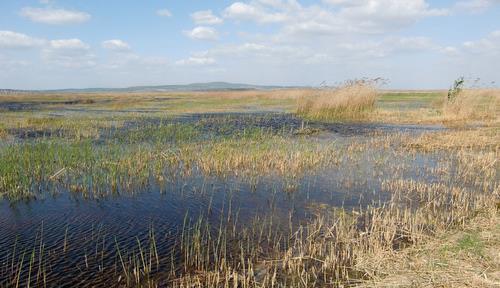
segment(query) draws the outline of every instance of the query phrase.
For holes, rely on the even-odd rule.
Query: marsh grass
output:
[[[114,129],[118,129],[122,127],[128,118],[124,117],[121,119],[113,119],[109,117],[73,116],[70,121],[65,117],[57,117],[42,115],[37,116],[32,113],[24,113],[22,111],[20,116],[12,113],[5,115],[4,127],[4,131],[14,137],[25,139],[32,138],[65,138],[71,140],[98,139]]]
[[[318,169],[334,162],[338,156],[333,146],[326,146],[311,144],[304,141],[291,142],[279,137],[273,137],[263,141],[260,139],[248,139],[229,140],[221,142],[213,142],[200,148],[197,161],[197,166],[207,174],[224,175],[236,173],[247,175],[268,175],[273,173],[279,175],[283,175],[294,177],[312,169]]]
[[[43,226],[36,231],[36,236],[32,244],[28,247],[21,248],[21,241],[16,239],[12,249],[7,256],[8,261],[0,264],[0,273],[4,278],[0,280],[0,285],[6,285],[6,287],[48,287],[47,278],[46,278],[49,272],[49,262],[47,258],[50,258],[44,242]]]
[[[445,287],[449,286],[458,287],[496,287],[499,280],[497,271],[500,266],[498,259],[498,250],[500,231],[498,224],[500,213],[493,209],[485,209],[474,217],[468,224],[442,231],[426,243],[404,250],[399,253],[387,254],[378,261],[373,261],[373,265],[377,265],[383,273],[370,281],[363,283],[362,287],[413,286],[418,287]]]
[[[500,110],[500,91],[492,89],[465,89],[458,91],[454,97],[444,101],[443,111],[444,121],[472,121],[487,120],[491,121],[494,120],[498,121],[498,118]]]
[[[484,243],[480,237],[476,231],[476,233],[472,232],[471,232],[464,234],[457,242],[455,247],[452,247],[452,251],[453,250],[457,252],[463,251],[475,254],[481,256],[482,256],[484,252],[484,248],[485,244]]]
[[[348,82],[337,88],[329,88],[319,89],[311,96],[307,96],[299,98],[298,103],[297,113],[312,119],[332,120],[347,119],[356,119],[363,118],[374,109],[377,98],[379,94],[374,84],[368,81],[358,80]]]
[[[206,214],[192,218],[187,214],[168,259],[160,259],[156,247],[162,240],[151,233],[147,242],[136,240],[136,248],[125,249],[115,241],[116,267],[113,277],[120,285],[150,287],[164,286],[177,287],[309,287],[361,285],[366,282],[382,278],[391,272],[384,269],[391,256],[426,243],[441,233],[463,227],[480,212],[496,210],[499,194],[497,153],[489,145],[472,150],[464,146],[445,150],[458,160],[444,162],[440,168],[445,176],[453,172],[454,178],[444,178],[437,183],[405,178],[405,163],[394,164],[392,177],[381,181],[381,188],[391,196],[387,201],[373,203],[367,206],[351,209],[321,205],[314,217],[298,224],[278,222],[272,215],[257,215],[250,221],[241,221],[236,210],[221,214],[218,222],[209,222]],[[94,180],[97,186],[115,182],[118,187],[143,184],[157,165],[161,176],[166,165],[195,165],[206,174],[222,175],[269,174],[289,175],[340,163],[351,163],[352,170],[364,160],[361,155],[379,148],[392,153],[407,153],[408,150],[398,151],[394,144],[404,140],[401,136],[354,142],[344,147],[308,144],[310,139],[289,139],[254,131],[246,138],[227,138],[176,145],[173,151],[153,150],[156,145],[134,144],[137,150],[126,150],[122,145],[99,148],[90,141],[69,145],[62,143],[36,143],[15,152],[27,158],[19,163],[36,178],[23,181],[37,184],[36,177],[47,179],[56,174],[62,166],[68,167],[65,173],[89,177],[103,176],[102,182]],[[26,267],[21,270],[14,268],[14,275],[31,275],[30,268],[39,260],[29,260],[30,250],[13,262],[13,267]],[[467,250],[471,241],[465,239],[455,243]],[[14,281],[21,278],[20,285],[26,281],[24,276],[13,276]],[[66,239],[59,250],[65,251]],[[65,181],[69,175],[65,174],[60,181]],[[85,261],[93,261],[89,254]],[[434,172],[432,167],[426,173]],[[11,183],[24,183],[17,180]],[[337,166],[342,169],[348,166]]]
[[[2,124],[4,123],[0,124],[0,139],[4,139],[7,138],[8,134],[9,134],[5,128],[4,124]]]
[[[118,279],[118,284],[128,287],[144,287],[156,287],[157,284],[152,277],[160,268],[160,259],[158,253],[156,237],[153,226],[148,231],[148,238],[146,241],[142,241],[136,236],[136,246],[132,249],[128,250],[121,248],[116,238],[114,240],[118,262],[121,269]]]
[[[276,218],[272,211],[244,221],[239,218],[237,209],[219,215],[219,221],[208,222],[210,210],[198,217],[187,215],[175,236],[176,241],[166,258],[159,257],[157,248],[167,235],[155,235],[153,228],[146,240],[131,239],[136,245],[127,247],[115,239],[113,253],[102,251],[87,253],[78,267],[103,266],[105,256],[115,255],[115,265],[96,276],[111,279],[113,285],[136,287],[335,287],[371,284],[410,264],[407,259],[392,265],[394,258],[436,240],[436,236],[464,227],[479,214],[497,215],[500,196],[498,127],[475,128],[427,133],[420,136],[398,134],[351,138],[343,145],[334,143],[336,138],[322,142],[307,133],[282,132],[259,128],[237,129],[225,120],[216,123],[216,128],[208,129],[204,119],[193,124],[162,124],[161,119],[147,119],[133,112],[117,120],[111,117],[77,118],[34,117],[33,113],[20,114],[10,113],[5,128],[25,128],[35,130],[63,130],[61,135],[16,141],[0,146],[0,196],[13,203],[21,199],[41,197],[44,190],[59,193],[69,192],[87,198],[98,198],[141,191],[152,181],[169,186],[169,177],[188,176],[194,172],[224,180],[228,177],[239,177],[240,181],[256,182],[263,177],[271,176],[284,182],[283,192],[293,196],[303,175],[326,169],[340,174],[336,188],[351,189],[360,181],[366,184],[360,189],[379,187],[388,198],[355,208],[333,207],[326,204],[316,206],[314,215],[297,223]],[[178,99],[171,111],[182,111],[202,102],[202,109],[216,109],[240,108],[248,103],[243,100],[250,97],[254,103],[274,105],[282,100],[319,99],[315,89],[306,91],[252,92],[199,93],[196,99]],[[15,247],[2,271],[9,279],[9,286],[22,286],[31,283],[41,284],[51,271],[48,255],[59,255],[44,248],[43,241],[36,240],[34,246],[22,249]],[[353,104],[348,95],[360,95],[361,88],[343,91],[325,91],[325,103],[332,106],[331,111],[314,110],[315,101],[303,106],[308,108],[307,116],[332,119],[361,119],[373,109],[371,87],[366,90],[366,99]],[[110,109],[143,106],[134,102],[135,95],[126,95],[121,99],[114,94],[95,97],[95,102],[75,105],[98,105],[104,99],[119,102],[102,104]],[[483,240],[464,236],[451,245],[461,251],[474,251]],[[78,239],[72,239],[66,230],[57,249],[65,253],[72,249],[78,249]],[[436,165],[416,171],[409,166],[419,164],[421,153],[428,153],[438,160]],[[130,120],[149,123],[131,127],[124,124]],[[215,107],[221,97],[227,98],[227,107]],[[341,101],[328,98],[337,93],[346,97]],[[142,95],[148,99],[146,106],[156,103],[152,96]],[[363,173],[367,173],[372,182],[367,184]],[[74,133],[70,127],[85,132]]]
[[[388,123],[457,123],[471,120],[477,122],[491,122],[498,117],[499,105],[498,89],[462,89],[452,101],[447,100],[446,91],[377,91],[377,86],[366,80],[355,80],[347,83],[338,88],[312,89],[290,89],[238,91],[126,93],[86,93],[64,94],[7,95],[0,99],[0,110],[3,103],[15,103],[32,105],[25,110],[1,112],[5,116],[6,130],[14,127],[9,123],[24,121],[31,116],[39,117],[43,114],[66,112],[72,113],[71,118],[90,115],[90,119],[99,119],[100,125],[110,122],[103,113],[118,113],[113,115],[114,119],[132,117],[134,113],[151,116],[177,115],[187,113],[262,110],[274,110],[295,112],[304,117],[322,120],[347,120],[374,121]],[[62,125],[77,126],[75,121],[66,121],[62,120]],[[21,123],[21,127],[28,127],[27,123]],[[53,125],[47,122],[50,126],[58,126],[54,121]],[[92,130],[84,134],[96,133]],[[18,116],[24,113],[23,118]],[[88,130],[82,127],[82,131]],[[33,124],[33,128],[38,126]]]
[[[430,152],[435,151],[445,151],[465,149],[471,149],[476,150],[487,149],[493,151],[500,151],[500,131],[498,127],[485,127],[483,128],[471,128],[443,131],[438,133],[434,132],[424,133],[416,137],[404,137],[404,146],[417,150]]]
[[[450,187],[410,181],[394,181],[385,186],[393,195],[388,203],[372,205],[366,208],[353,210],[324,208],[318,217],[294,230],[290,234],[271,232],[272,237],[266,239],[272,243],[262,246],[254,243],[264,243],[247,236],[253,233],[241,232],[240,237],[234,238],[224,234],[232,240],[224,243],[238,249],[223,249],[227,255],[214,256],[225,265],[208,265],[209,260],[203,260],[194,265],[197,272],[189,272],[174,280],[175,287],[219,287],[225,285],[231,285],[251,287],[299,287],[352,286],[359,285],[388,273],[380,264],[395,253],[427,242],[440,233],[463,226],[480,211],[496,209],[492,201],[498,197],[498,186],[493,194],[478,193],[457,187]],[[190,255],[189,259],[210,259],[204,256],[209,246],[217,247],[212,241],[206,229],[197,228],[195,235],[190,241],[198,243],[199,239],[203,239],[204,245],[190,243],[187,247],[208,247],[202,250],[194,250],[198,257]],[[478,246],[475,239],[459,239],[457,245],[464,249]],[[266,257],[262,258],[258,256],[259,247],[267,247]],[[241,250],[237,247],[250,247],[249,251]],[[219,247],[211,251],[220,251]],[[224,262],[227,258],[234,260]]]
[[[292,140],[264,129],[247,129],[228,135],[205,137],[195,126],[187,124],[176,124],[143,129],[134,129],[118,135],[103,144],[88,140],[39,139],[33,142],[27,142],[8,146],[0,149],[0,196],[12,201],[42,196],[42,191],[59,191],[64,189],[81,194],[86,197],[99,197],[122,192],[132,192],[153,180],[163,182],[168,180],[177,174],[190,175],[194,168],[207,175],[220,177],[235,176],[246,178],[261,175],[274,175],[295,178],[335,162],[338,156],[333,146],[327,146],[302,140]]]
[[[226,250],[234,260],[220,266],[213,266],[199,263],[203,269],[183,274],[172,282],[174,287],[220,287],[226,285],[253,287],[328,287],[366,285],[380,285],[371,281],[378,279],[382,279],[396,268],[391,266],[392,257],[435,240],[436,236],[464,227],[480,213],[496,213],[500,190],[497,171],[497,156],[487,144],[482,149],[472,150],[458,147],[456,151],[446,150],[458,157],[459,161],[446,162],[446,167],[440,168],[445,176],[453,171],[459,171],[457,177],[436,183],[426,181],[405,179],[403,174],[395,173],[393,177],[382,182],[382,189],[392,195],[387,202],[374,202],[367,207],[356,209],[333,208],[327,205],[321,205],[315,218],[287,232],[282,230],[271,239],[271,244],[261,245],[253,237],[245,238],[242,231],[237,238],[231,238],[231,247],[251,247],[257,251],[265,249],[265,256],[249,257],[253,252],[240,254],[239,250]],[[352,144],[348,154],[360,150],[373,149],[374,145],[390,148],[391,144],[383,141]],[[472,251],[479,245],[477,239],[470,239],[465,236],[456,242],[459,249]],[[208,233],[207,236],[196,236],[209,242],[203,247],[211,247]],[[395,171],[404,170],[404,163],[396,166]],[[409,265],[412,263],[398,262],[402,265]],[[429,168],[430,173],[435,170]]]
[[[155,167],[147,160],[153,158],[151,152],[138,148],[133,150],[116,145],[110,145],[106,147],[95,146],[91,141],[82,141],[70,143],[65,143],[57,140],[46,141],[10,146],[0,152],[0,195],[11,200],[17,200],[41,196],[42,192],[47,190],[58,193],[58,187],[64,187],[72,191],[81,193],[87,196],[96,196],[102,193],[117,192],[118,188],[130,188],[135,183],[145,183],[150,172]]]

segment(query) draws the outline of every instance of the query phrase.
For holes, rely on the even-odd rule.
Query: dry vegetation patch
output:
[[[281,138],[275,138],[260,140],[248,140],[244,141],[236,140],[221,142],[207,143],[198,148],[199,153],[188,153],[196,155],[194,160],[198,167],[207,174],[226,175],[230,173],[258,176],[272,174],[294,176],[301,174],[312,169],[319,169],[337,159],[337,152],[333,146],[328,146],[296,142],[291,142]]]
[[[337,88],[327,88],[314,90],[313,95],[304,96],[299,98],[298,103],[297,113],[313,119],[333,120],[334,119],[355,119],[365,117],[367,113],[373,110],[378,96],[378,92],[373,82],[361,80],[347,81],[345,84]]]
[[[500,110],[500,90],[496,89],[467,89],[458,91],[454,97],[448,96],[448,100],[444,102],[443,113],[444,121],[498,121],[498,114]]]
[[[386,253],[382,255],[376,255],[362,264],[380,271],[380,276],[360,286],[366,287],[500,287],[500,255],[498,249],[500,245],[500,213],[494,209],[485,211],[466,225],[452,231],[443,231],[424,244],[396,253]]]
[[[3,124],[0,124],[0,139],[3,139],[7,137],[8,135],[8,133]]]
[[[405,137],[405,146],[414,149],[425,151],[430,151],[454,149],[472,148],[473,149],[490,149],[497,152],[500,148],[500,131],[498,127],[493,127],[491,128],[460,129],[441,131],[443,132],[433,132],[425,133],[417,137]]]

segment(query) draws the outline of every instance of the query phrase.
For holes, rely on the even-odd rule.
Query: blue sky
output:
[[[456,77],[463,75],[471,79],[480,78],[483,86],[499,85],[500,78],[500,0],[462,0],[458,1],[404,0],[258,0],[240,1],[106,0],[22,0],[16,1],[2,0],[0,4],[0,88],[25,89],[79,88],[92,87],[119,87],[221,81],[257,84],[298,85],[317,85],[324,81],[331,84],[348,79],[364,77],[383,77],[391,80],[387,88],[447,88]]]

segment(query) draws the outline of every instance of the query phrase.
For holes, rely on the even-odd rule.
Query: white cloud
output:
[[[448,46],[440,48],[440,52],[449,56],[456,56],[460,54],[460,52],[458,48],[451,46]]]
[[[122,51],[120,52],[126,51],[130,51],[131,49],[129,44],[121,40],[117,39],[113,39],[111,40],[107,40],[102,42],[102,47],[109,50],[118,51]]]
[[[31,37],[27,35],[10,31],[0,31],[0,48],[31,48],[39,46],[43,44],[44,40],[39,39]]]
[[[426,37],[416,37],[404,37],[393,39],[395,38],[390,38],[385,41],[386,46],[392,46],[396,49],[400,51],[418,51],[433,50],[439,48],[430,38]]]
[[[46,48],[42,50],[42,59],[48,63],[69,68],[74,68],[91,67],[97,65],[96,61],[96,57],[90,50],[90,46],[79,39],[63,39],[61,40],[51,40]]]
[[[486,55],[500,55],[500,30],[495,30],[485,37],[474,41],[467,41],[462,44],[464,52],[468,52],[473,54]]]
[[[202,26],[198,26],[193,29],[188,31],[184,31],[185,35],[186,35],[192,39],[197,40],[217,40],[219,36],[217,31],[214,28]]]
[[[277,36],[283,40],[287,38],[287,40],[295,39],[304,37],[308,38],[316,36],[338,34],[352,32],[351,27],[341,28],[344,26],[340,23],[334,23],[334,21],[329,20],[325,21],[321,21],[321,19],[311,19],[293,23],[291,23],[283,27],[282,33]]]
[[[328,53],[318,51],[306,46],[291,45],[280,45],[265,43],[248,42],[243,44],[233,45],[223,45],[212,49],[204,53],[205,57],[216,57],[225,63],[238,63],[238,65],[250,66],[259,65],[268,65],[280,67],[290,66],[301,67],[304,65],[324,64],[332,61],[335,56]]]
[[[484,12],[485,11],[492,6],[498,4],[500,4],[500,0],[461,0],[463,1],[459,1],[455,4],[454,9],[455,10],[459,12],[476,13]]]
[[[449,14],[448,9],[438,9],[430,8],[430,5],[424,0],[409,0],[405,1],[395,0],[359,0],[352,2],[341,2],[337,1],[335,8],[340,9],[329,19],[340,19],[340,23],[343,29],[359,32],[376,33],[380,33],[391,30],[400,29],[410,25],[425,17],[440,16],[444,16]]]
[[[13,59],[0,54],[0,71],[13,70],[15,70],[21,68],[27,67],[31,64],[30,63],[24,60]]]
[[[451,16],[445,21],[456,24],[461,21],[458,8],[463,12],[486,11],[500,0],[458,0],[450,4],[439,3],[428,0],[328,0],[301,1],[297,0],[233,0],[220,10],[192,10],[193,14],[188,15],[194,24],[182,31],[186,36],[196,40],[221,40],[209,43],[192,43],[191,47],[180,47],[186,49],[206,46],[208,51],[192,54],[172,60],[159,56],[137,54],[124,39],[104,38],[94,47],[78,39],[37,39],[27,35],[10,31],[0,31],[0,72],[15,71],[11,73],[0,73],[0,82],[24,86],[78,86],[124,86],[147,83],[186,82],[220,80],[275,84],[317,84],[323,80],[332,81],[375,74],[393,79],[395,85],[421,88],[448,83],[448,75],[469,72],[494,77],[499,74],[494,69],[500,65],[500,30],[483,36],[475,36],[465,30],[459,37],[431,38],[425,36],[435,35],[412,25],[429,17]],[[222,29],[215,25],[225,23],[235,37],[226,37]],[[149,12],[168,17],[172,15],[168,10],[153,10]],[[92,48],[111,51],[98,58]],[[45,10],[54,10],[55,1],[49,0]],[[473,21],[484,15],[469,15],[466,21]],[[492,21],[494,15],[484,13],[485,21]],[[23,83],[26,74],[30,76],[30,83]],[[435,72],[429,73],[428,67],[434,67]],[[24,47],[36,49],[27,50],[19,49]],[[432,22],[439,24],[439,18]],[[413,35],[416,31],[423,34]]]
[[[231,5],[225,9],[224,13],[224,17],[240,21],[254,21],[260,23],[265,23],[282,22],[286,20],[288,16],[284,13],[275,13],[268,11],[260,5],[251,4],[247,4],[242,2],[236,2]]]
[[[212,25],[224,23],[222,19],[214,15],[212,11],[210,10],[205,10],[203,11],[198,11],[191,14],[191,17],[195,23],[195,24],[200,25]]]
[[[170,17],[172,16],[172,12],[171,14],[170,10],[166,9],[159,9],[161,10],[157,10],[156,12],[158,16],[166,17]]]
[[[102,63],[100,66],[105,69],[113,69],[123,71],[138,71],[141,69],[151,69],[157,67],[165,67],[170,64],[167,58],[163,57],[155,57],[143,56],[130,52],[128,53],[123,53],[111,55],[111,56],[106,58],[106,62]]]
[[[424,37],[386,37],[380,40],[362,41],[353,41],[343,42],[337,45],[333,48],[337,56],[345,58],[347,57],[351,59],[356,58],[360,59],[365,58],[365,59],[390,57],[399,54],[403,54],[405,53],[415,55],[419,53],[438,52],[444,52],[444,48],[433,42],[430,38]]]
[[[272,58],[281,59],[290,55],[296,58],[301,54],[303,48],[298,46],[294,47],[251,42],[235,45],[224,45],[213,49],[208,51],[208,55],[214,55],[228,57],[235,57],[248,59],[252,59],[252,61],[258,58]]]
[[[29,19],[34,22],[48,24],[55,24],[53,25],[61,24],[67,24],[82,23],[87,21],[91,18],[90,14],[84,12],[76,11],[62,9],[44,8],[40,8],[26,7],[21,10],[21,16]]]
[[[296,9],[300,9],[301,5],[298,1],[294,0],[285,1],[281,0],[259,0],[255,3],[262,5],[278,9],[291,10]]]
[[[246,3],[242,2],[235,2],[225,9],[224,14],[225,18],[241,21],[251,21],[262,24],[273,23],[282,23],[279,39],[294,39],[302,36],[327,35],[357,33],[384,33],[388,31],[401,29],[408,26],[425,17],[448,15],[449,10],[432,8],[425,0],[409,0],[405,1],[395,0],[323,0],[326,5],[317,5],[303,6],[298,1],[264,0],[257,0]]]
[[[253,65],[257,63],[266,63],[271,65],[282,66],[292,65],[296,67],[302,67],[305,65],[311,65],[322,66],[328,63],[347,63],[350,61],[370,61],[376,59],[389,58],[398,54],[418,55],[420,53],[444,53],[451,54],[450,49],[446,49],[435,43],[430,38],[424,37],[386,37],[379,40],[365,40],[355,39],[347,41],[335,42],[328,45],[310,45],[306,43],[300,44],[285,45],[271,42],[250,42],[234,45],[221,45],[212,49],[202,54],[206,57],[214,57],[224,62],[237,62],[241,65]]]
[[[150,66],[148,67],[155,66],[165,66],[169,64],[169,60],[165,57],[152,57],[150,56],[146,57],[139,57],[137,62],[144,66]]]
[[[367,25],[375,26],[401,24],[405,25],[410,24],[423,17],[432,16],[443,16],[448,14],[447,9],[433,9],[429,7],[430,5],[424,0],[408,0],[404,1],[396,0],[360,0],[355,2],[358,5],[340,5],[340,9],[339,16],[349,19],[361,21]]]
[[[50,47],[54,49],[58,49],[65,50],[63,49],[74,50],[88,50],[90,47],[79,39],[73,39],[53,40],[50,41]]]
[[[181,66],[201,66],[212,65],[216,63],[216,61],[214,58],[201,55],[195,55],[185,59],[177,60],[175,64]]]

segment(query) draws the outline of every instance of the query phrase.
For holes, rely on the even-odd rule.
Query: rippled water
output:
[[[323,204],[340,207],[353,207],[364,206],[378,200],[384,201],[387,197],[380,189],[380,177],[390,177],[391,167],[374,167],[370,161],[359,161],[368,164],[359,166],[344,165],[305,175],[300,179],[295,179],[293,191],[287,188],[289,180],[271,176],[263,177],[256,182],[249,183],[246,179],[207,177],[195,172],[190,176],[176,179],[164,185],[151,184],[136,195],[118,195],[102,199],[85,199],[69,192],[31,202],[13,204],[0,199],[0,287],[11,287],[15,282],[26,283],[28,277],[39,285],[49,282],[48,287],[63,287],[107,285],[115,286],[122,271],[117,250],[125,254],[136,249],[139,242],[147,248],[152,230],[163,268],[157,269],[159,274],[169,272],[165,267],[173,261],[179,261],[178,256],[172,250],[187,219],[196,219],[201,216],[215,225],[230,215],[241,225],[248,223],[256,216],[273,215],[277,220],[296,225],[314,214],[314,205]],[[422,169],[435,166],[437,161],[430,156],[420,155],[396,160],[400,162],[408,161],[410,168],[404,176],[411,178],[427,177]],[[350,137],[349,131],[373,131],[373,126],[353,127],[341,124],[322,127],[330,133],[318,135],[316,141],[337,141],[342,137]],[[383,126],[379,128],[386,132],[408,130],[420,131],[418,127]],[[215,122],[205,115],[190,117],[187,121],[199,117],[207,119],[207,123]],[[360,157],[374,157],[374,151]],[[24,268],[21,273],[17,267],[21,262]],[[302,125],[298,122],[283,122],[295,125]],[[280,123],[279,119],[271,119],[272,123]],[[33,252],[37,261],[31,263]],[[342,138],[348,144],[349,138]]]

